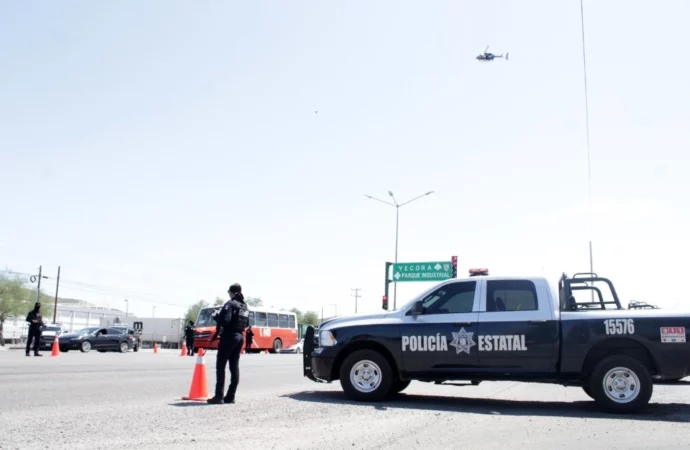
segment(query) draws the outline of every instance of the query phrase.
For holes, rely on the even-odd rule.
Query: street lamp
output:
[[[128,299],[123,300],[126,302],[126,316],[125,316],[127,320],[128,315],[128,311],[129,303]]]
[[[395,263],[399,262],[398,261],[398,240],[399,218],[399,208],[403,206],[421,198],[430,195],[436,191],[430,191],[420,195],[412,199],[400,204],[396,200],[392,191],[388,191],[389,196],[393,199],[393,203],[365,194],[364,195],[369,198],[383,203],[396,208],[396,226],[395,249]],[[397,283],[394,282],[394,304],[393,308],[395,311],[397,304]]]

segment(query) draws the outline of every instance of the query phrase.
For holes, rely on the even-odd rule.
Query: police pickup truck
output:
[[[447,280],[430,289],[397,310],[380,314],[336,318],[321,324],[317,336],[310,326],[304,335],[303,375],[316,382],[339,381],[347,397],[359,401],[378,401],[402,391],[414,380],[442,384],[451,381],[464,381],[475,386],[482,381],[518,381],[560,384],[564,386],[579,386],[604,410],[621,413],[642,411],[649,402],[655,381],[675,382],[690,374],[690,345],[687,341],[690,324],[690,313],[659,309],[647,310],[624,309],[610,280],[591,273],[561,276],[557,288],[542,277],[489,277],[487,269],[472,269],[469,278]]]

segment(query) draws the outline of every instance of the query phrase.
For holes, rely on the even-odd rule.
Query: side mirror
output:
[[[413,306],[410,311],[410,315],[415,316],[423,314],[424,310],[423,304],[421,300],[416,302],[415,302]]]

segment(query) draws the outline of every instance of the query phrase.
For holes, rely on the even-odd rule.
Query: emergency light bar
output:
[[[482,275],[487,276],[489,275],[489,270],[486,268],[476,268],[474,269],[470,269],[469,272],[470,277]]]

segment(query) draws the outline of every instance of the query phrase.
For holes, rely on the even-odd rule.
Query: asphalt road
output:
[[[152,354],[150,350],[128,354],[70,352],[59,357],[26,358],[21,351],[0,352],[0,449],[206,449],[396,449],[407,448],[446,449],[450,448],[519,449],[589,448],[594,449],[663,449],[688,446],[690,438],[690,386],[656,386],[649,411],[644,415],[618,416],[600,413],[581,389],[525,383],[487,382],[475,387],[436,386],[414,382],[395,400],[377,404],[362,404],[346,401],[338,384],[316,384],[302,377],[299,355],[242,355],[241,378],[236,405],[211,405],[180,400],[189,390],[196,358],[181,358],[176,351]],[[214,351],[205,357],[209,394],[215,385]]]

